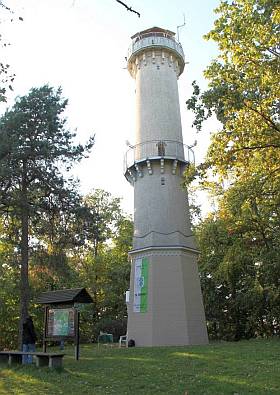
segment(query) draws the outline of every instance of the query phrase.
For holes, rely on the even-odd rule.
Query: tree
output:
[[[279,40],[279,30],[280,15],[278,2],[274,0],[267,1],[259,0],[238,0],[232,3],[222,2],[216,12],[221,14],[220,18],[216,20],[214,29],[204,37],[208,40],[212,39],[218,43],[220,51],[219,57],[212,62],[205,72],[205,76],[209,82],[209,89],[201,94],[198,86],[194,83],[194,94],[187,102],[188,108],[194,110],[196,115],[194,124],[200,131],[203,120],[214,114],[221,123],[223,129],[214,135],[208,156],[208,163],[214,170],[224,176],[238,177],[252,174],[250,165],[267,163],[271,165],[270,172],[276,172],[278,168],[275,159],[279,158],[280,140],[279,111],[279,100],[278,87],[280,83],[279,62],[280,55]]]
[[[105,241],[106,242],[112,238],[117,228],[118,221],[124,216],[120,207],[120,199],[112,197],[110,193],[100,189],[96,189],[84,197],[79,213],[77,213],[78,217],[76,222],[78,227],[77,231],[83,243],[87,244],[87,250],[91,250],[95,259],[98,255],[99,249]]]
[[[280,15],[278,2],[274,0],[237,0],[233,2],[223,1],[215,12],[220,14],[212,31],[205,36],[207,40],[213,39],[218,45],[220,53],[205,71],[205,76],[209,82],[209,88],[203,93],[194,81],[194,94],[187,102],[187,107],[195,112],[194,126],[201,130],[202,122],[214,114],[220,123],[220,130],[213,134],[205,162],[197,167],[189,167],[186,174],[187,183],[198,177],[203,188],[207,188],[216,197],[217,207],[214,224],[223,225],[227,240],[221,257],[217,248],[213,251],[219,273],[224,268],[230,269],[227,286],[231,287],[231,298],[236,294],[236,290],[240,289],[238,297],[231,306],[236,306],[235,317],[243,311],[243,318],[247,323],[255,320],[249,308],[252,299],[259,307],[257,317],[258,327],[254,326],[255,334],[271,334],[279,331],[279,286],[280,270],[279,259],[280,213],[279,209],[280,197],[280,143],[279,98],[278,88],[280,84],[279,61],[280,54],[279,41],[279,29]],[[207,220],[200,225],[200,232],[206,231],[208,225]],[[215,282],[210,277],[208,293]],[[237,280],[230,273],[238,273]]]
[[[93,303],[88,309],[87,322],[82,325],[83,329],[87,336],[96,338],[100,330],[109,330],[116,335],[123,334],[126,321],[126,309],[124,295],[129,285],[129,280],[130,264],[128,260],[128,252],[131,248],[132,244],[132,221],[122,211],[120,205],[120,199],[114,197],[109,193],[103,190],[98,189],[85,196],[79,215],[77,216],[73,230],[76,235],[79,235],[77,241],[77,247],[73,256],[72,263],[79,275],[80,280],[89,290],[93,298]],[[94,332],[92,335],[92,328],[94,328]]]
[[[21,292],[20,323],[21,329],[23,319],[27,316],[30,293],[28,277],[30,223],[51,210],[50,201],[56,199],[68,206],[76,197],[76,191],[71,179],[67,179],[66,175],[75,161],[80,161],[93,146],[93,137],[85,146],[73,144],[74,133],[67,129],[66,120],[62,115],[67,103],[62,97],[62,92],[60,88],[56,90],[48,85],[40,88],[32,88],[28,95],[18,98],[12,109],[6,111],[0,120],[0,136],[2,143],[0,149],[0,184],[1,188],[0,197],[0,209],[5,216],[15,218],[19,221],[20,235],[20,247],[21,261],[20,265],[21,275],[20,288]]]
[[[19,285],[18,268],[19,263],[18,254],[16,248],[18,244],[18,239],[16,230],[18,225],[16,222],[6,223],[0,217],[0,334],[1,332],[0,341],[0,348],[2,349],[9,346],[16,347],[16,337],[18,326]]]
[[[253,231],[248,225],[246,230],[244,219],[236,222],[236,218],[227,216],[228,212],[223,213],[211,214],[196,227],[196,235],[200,251],[199,264],[201,275],[201,281],[209,335],[214,339],[236,340],[258,336],[271,336],[279,331],[279,288],[269,275],[268,265],[258,239],[252,238]],[[275,278],[279,278],[279,269],[275,274]]]
[[[127,321],[127,307],[125,303],[125,292],[129,289],[130,271],[130,263],[128,257],[128,253],[132,246],[133,224],[130,218],[124,217],[118,221],[117,231],[112,239],[112,245],[106,252],[105,260],[107,264],[107,271],[105,279],[102,285],[104,296],[102,306],[102,318],[99,323],[100,329],[113,334],[115,339],[118,340],[120,336],[126,333]]]

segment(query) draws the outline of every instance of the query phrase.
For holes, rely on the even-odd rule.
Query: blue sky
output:
[[[12,105],[15,96],[26,94],[30,88],[48,83],[52,86],[62,86],[64,95],[69,101],[67,113],[69,125],[73,128],[77,128],[77,137],[80,142],[86,141],[90,134],[96,133],[96,143],[89,158],[75,168],[74,173],[81,181],[81,189],[84,194],[95,188],[102,188],[123,199],[123,207],[128,213],[133,213],[133,190],[123,176],[122,169],[123,158],[126,148],[125,141],[134,142],[135,119],[134,106],[134,82],[127,71],[125,59],[131,36],[138,31],[155,26],[177,31],[177,26],[183,24],[183,14],[185,14],[186,26],[180,30],[180,41],[183,47],[188,64],[179,80],[179,86],[184,142],[191,145],[196,138],[198,142],[195,153],[198,162],[203,159],[209,140],[209,133],[218,127],[213,120],[209,122],[198,136],[191,126],[192,114],[186,110],[185,101],[191,94],[191,82],[196,79],[203,88],[207,86],[202,72],[217,53],[214,43],[204,41],[202,36],[210,30],[216,17],[213,11],[219,4],[219,0],[171,0],[128,0],[127,4],[140,13],[141,17],[129,12],[114,0],[7,0],[6,4],[14,10],[14,15],[23,17],[23,22],[9,23],[9,16],[5,13],[1,26],[2,35],[11,45],[1,53],[16,75],[13,92],[9,94],[8,105]],[[0,112],[4,112],[6,105],[1,104]]]

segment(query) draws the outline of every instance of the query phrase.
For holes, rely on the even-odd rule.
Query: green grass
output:
[[[280,340],[255,340],[232,343],[218,343],[207,346],[144,348],[107,348],[103,345],[99,349],[92,345],[85,345],[81,347],[81,359],[77,363],[74,359],[72,346],[66,349],[67,355],[64,360],[64,369],[60,371],[51,370],[47,368],[26,367],[21,365],[11,368],[3,364],[0,365],[0,394],[59,395],[59,394],[74,395],[116,394],[120,395],[131,394],[170,394],[190,395],[215,394],[245,395],[250,394],[260,395],[264,394],[275,395],[280,395]]]

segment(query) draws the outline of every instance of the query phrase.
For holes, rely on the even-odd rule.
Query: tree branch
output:
[[[119,0],[116,0],[117,2],[124,6],[127,10],[128,11],[132,12],[137,14],[140,19],[140,13],[134,10],[126,4],[123,2]]]
[[[275,56],[278,57],[280,57],[280,53],[276,51],[278,50],[276,49],[277,50],[272,49],[268,49],[266,50]]]
[[[280,129],[275,122],[273,122],[270,118],[265,115],[260,111],[250,106],[244,100],[244,105],[249,109],[251,110],[260,116],[271,126],[278,132],[280,132]]]
[[[4,2],[0,1],[0,7],[5,8],[3,9],[7,9],[6,10],[11,12],[11,9],[4,4],[2,3]]]
[[[261,149],[274,148],[279,149],[280,147],[280,145],[274,144],[265,144],[267,145],[259,146],[246,146],[239,148],[234,149],[229,152],[233,153],[245,150],[254,150]]]

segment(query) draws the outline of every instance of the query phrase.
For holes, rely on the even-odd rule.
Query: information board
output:
[[[75,308],[49,308],[47,316],[47,337],[75,337]]]

